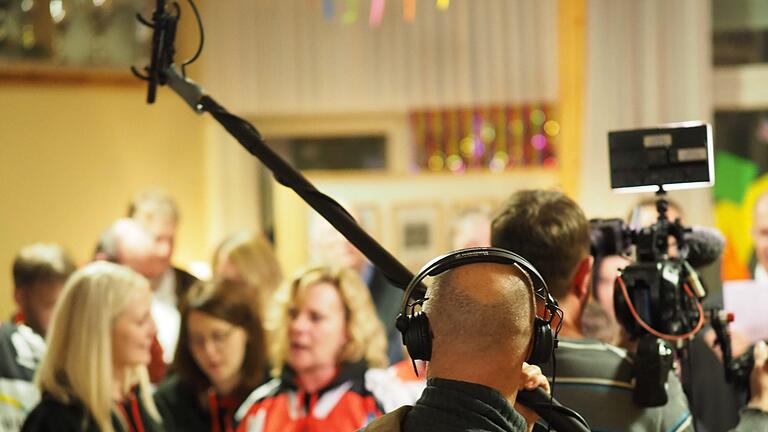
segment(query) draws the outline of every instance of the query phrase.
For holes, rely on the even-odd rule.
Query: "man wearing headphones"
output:
[[[528,273],[510,259],[468,258],[455,253],[434,261],[417,276],[406,291],[406,302],[417,285],[426,275],[435,276],[426,293],[423,310],[415,314],[407,311],[398,318],[398,326],[412,358],[429,360],[427,387],[413,407],[405,406],[372,422],[365,430],[369,432],[411,431],[520,431],[531,430],[536,419],[536,414],[515,404],[517,393],[522,389],[548,388],[548,383],[538,368],[524,362],[536,348],[533,335],[537,326],[536,309],[531,279]],[[551,332],[546,322],[547,339],[551,351]],[[546,346],[538,352],[548,351]]]
[[[652,431],[692,431],[693,427],[687,401],[679,380],[673,373],[669,374],[667,387],[668,401],[664,406],[649,408],[637,406],[633,401],[633,359],[625,350],[598,341],[586,339],[582,333],[582,317],[590,296],[590,277],[593,261],[590,255],[590,236],[588,220],[577,204],[562,193],[554,191],[528,190],[514,193],[495,216],[492,226],[492,245],[514,251],[526,257],[542,275],[564,314],[559,344],[556,353],[556,393],[559,401],[580,413],[595,430]],[[552,371],[545,368],[545,373],[550,377]]]

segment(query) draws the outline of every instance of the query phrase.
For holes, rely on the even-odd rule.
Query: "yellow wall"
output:
[[[585,0],[559,0],[558,5],[558,42],[559,106],[561,114],[561,130],[559,152],[558,156],[564,190],[573,198],[579,199],[581,170],[580,161],[582,154],[582,143],[584,100],[585,49],[586,39],[586,23],[587,17]]]
[[[67,247],[81,264],[88,259],[100,232],[114,220],[125,213],[127,202],[134,193],[150,185],[163,187],[177,199],[182,217],[177,243],[176,261],[183,264],[193,260],[207,260],[207,201],[204,175],[205,161],[204,122],[167,89],[161,89],[157,103],[152,106],[145,105],[145,87],[138,85],[11,84],[0,82],[0,222],[0,318],[4,319],[13,311],[11,267],[13,256],[22,245],[37,241],[56,241]]]

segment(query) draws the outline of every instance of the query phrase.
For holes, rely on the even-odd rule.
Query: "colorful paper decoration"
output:
[[[369,26],[374,27],[381,25],[384,15],[386,0],[371,0],[369,16]],[[351,24],[357,21],[359,10],[359,0],[344,0],[344,10],[340,16],[340,21],[345,24]],[[403,18],[406,22],[411,22],[415,21],[416,11],[416,0],[402,0]],[[336,13],[335,0],[323,0],[323,15],[326,20],[333,20]],[[444,11],[448,9],[450,5],[450,0],[436,0],[435,7],[439,10]],[[314,9],[318,6],[312,0],[308,6]]]
[[[346,0],[346,7],[344,12],[341,18],[342,23],[347,24],[351,24],[357,21],[358,13],[358,8],[359,10],[358,0]]]
[[[323,5],[323,15],[326,20],[332,20],[335,14],[335,9],[334,0],[324,0]]]
[[[419,110],[411,112],[409,116],[417,159],[414,164],[417,168],[435,172],[446,172],[461,173],[468,171],[488,170],[496,172],[523,166],[549,167],[556,164],[556,145],[561,127],[555,116],[555,110],[545,103],[513,106],[490,106],[433,110]]]
[[[408,22],[412,22],[415,20],[416,10],[416,0],[403,0],[403,19]]]
[[[385,6],[385,0],[372,0],[371,3],[369,18],[369,26],[375,27],[379,26],[382,20]]]

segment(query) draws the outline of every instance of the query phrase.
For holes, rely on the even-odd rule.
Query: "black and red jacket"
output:
[[[201,395],[199,390],[190,383],[173,374],[161,384],[154,395],[154,400],[163,420],[165,432],[233,432],[235,428],[234,414],[244,399],[218,395],[212,389]]]
[[[30,412],[21,428],[21,432],[99,432],[99,428],[83,404],[76,400],[72,400],[69,404],[60,401],[44,392],[40,403]],[[113,428],[116,432],[159,432],[164,431],[164,427],[151,416],[142,402],[138,388],[134,388],[127,400],[120,404],[115,406],[111,414],[111,420]]]
[[[236,418],[240,421],[237,432],[303,432],[354,431],[366,425],[384,412],[379,402],[366,383],[369,370],[364,362],[349,364],[343,364],[331,384],[315,393],[307,393],[298,385],[295,374],[289,368],[285,368],[281,376],[270,381],[256,389],[246,400],[236,414]]]

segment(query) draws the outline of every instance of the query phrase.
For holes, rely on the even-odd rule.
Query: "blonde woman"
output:
[[[242,419],[238,430],[251,432],[332,431],[356,430],[383,413],[378,395],[374,395],[368,382],[369,368],[381,368],[387,365],[385,336],[383,326],[379,321],[367,287],[355,271],[348,268],[315,267],[302,272],[282,286],[275,297],[280,312],[273,339],[273,373],[277,377],[255,390],[239,410],[237,417]]]
[[[270,243],[262,234],[248,231],[244,231],[226,238],[219,246],[215,252],[212,265],[214,276],[243,283],[249,288],[255,291],[259,299],[260,304],[267,308],[271,306],[271,298],[282,280],[282,273]]]
[[[48,348],[37,375],[36,380],[43,394],[41,402],[33,409],[22,427],[22,432],[50,431],[139,432],[161,431],[160,418],[151,397],[146,367],[150,360],[150,348],[156,329],[150,314],[151,294],[148,281],[128,268],[106,262],[95,262],[74,273],[67,282],[54,314],[51,327],[48,333]]]

